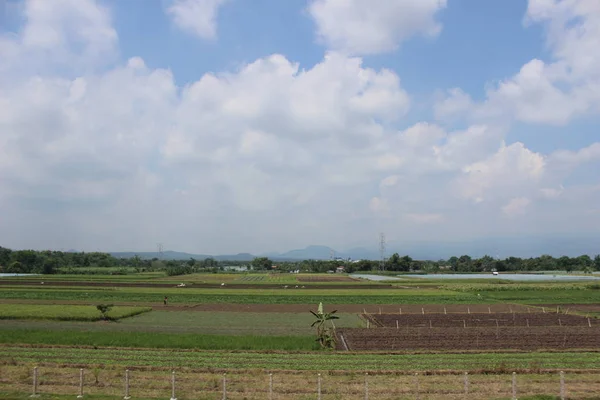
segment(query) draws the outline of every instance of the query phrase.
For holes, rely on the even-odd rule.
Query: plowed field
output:
[[[395,328],[404,327],[410,328],[423,327],[455,327],[460,328],[483,327],[518,327],[571,326],[569,327],[578,326],[584,327],[595,326],[600,326],[600,320],[593,318],[589,319],[581,316],[552,313],[473,313],[471,314],[405,314],[401,315],[397,314],[363,314],[363,317],[368,319],[372,324],[382,327],[391,327]]]
[[[594,325],[590,327],[529,327],[473,328],[455,328],[451,327],[437,328],[410,328],[338,329],[338,350],[345,350],[344,341],[350,351],[368,350],[373,351],[390,351],[423,349],[432,350],[533,350],[596,349],[600,348],[600,325]]]

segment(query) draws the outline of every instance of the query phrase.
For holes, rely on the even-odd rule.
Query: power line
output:
[[[161,261],[162,260],[164,255],[163,250],[163,245],[162,243],[158,243],[157,246],[158,257]]]

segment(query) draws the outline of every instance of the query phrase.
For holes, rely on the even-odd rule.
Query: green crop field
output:
[[[422,393],[432,399],[460,398],[462,392],[446,374],[470,373],[479,393],[494,393],[497,399],[510,397],[503,385],[513,371],[523,374],[523,393],[544,394],[560,369],[577,374],[570,386],[573,398],[584,399],[587,388],[600,388],[592,378],[600,369],[600,355],[594,351],[495,351],[483,352],[433,351],[361,352],[322,350],[315,338],[314,316],[307,311],[323,301],[327,311],[334,305],[344,306],[334,325],[339,328],[365,327],[365,322],[358,315],[363,306],[372,311],[382,306],[407,312],[425,312],[420,305],[460,305],[452,312],[458,312],[467,305],[487,304],[500,309],[519,304],[587,304],[586,315],[596,315],[595,304],[600,304],[598,284],[537,282],[424,280],[406,275],[403,280],[388,283],[350,280],[342,275],[318,274],[212,273],[168,277],[163,272],[130,275],[50,276],[5,280],[0,287],[0,355],[0,398],[23,398],[31,381],[31,367],[39,364],[44,370],[42,379],[62,379],[66,382],[59,386],[46,381],[42,387],[59,398],[73,389],[70,376],[82,366],[88,371],[89,397],[103,400],[122,398],[114,395],[122,383],[120,373],[128,367],[142,379],[135,398],[164,398],[169,385],[155,384],[155,380],[175,369],[186,375],[181,380],[183,399],[195,395],[196,374],[202,374],[207,381],[207,399],[220,398],[220,382],[210,374],[226,372],[232,375],[231,398],[264,399],[259,379],[267,371],[294,376],[286,385],[279,383],[281,399],[312,398],[306,387],[317,372],[325,372],[335,387],[323,393],[326,400],[362,397],[351,381],[367,372],[373,376],[373,399],[415,398],[416,391],[402,391],[416,371],[423,374]],[[96,304],[116,304],[109,316],[119,321],[98,321],[101,317]],[[113,377],[114,382],[106,386],[92,383],[95,374]],[[169,285],[130,288],[120,284],[134,283]],[[399,388],[391,394],[385,391],[386,387]],[[163,306],[163,296],[168,296],[169,305]],[[37,282],[27,286],[17,282]]]
[[[286,336],[290,335],[311,336],[315,330],[310,326],[314,319],[310,313],[282,313],[270,312],[266,313],[246,312],[172,311],[153,311],[122,320],[117,324],[88,324],[80,322],[32,321],[4,321],[0,327],[0,331],[9,329],[59,331],[71,330],[86,331],[140,332],[183,333],[218,335],[229,335]],[[336,327],[364,327],[365,323],[357,314],[345,313],[338,313],[340,319],[335,321]]]
[[[71,321],[97,321],[102,319],[102,313],[93,306],[75,305],[41,305],[19,304],[0,304],[0,319],[4,320],[9,319],[33,319]],[[106,315],[111,319],[116,320],[129,317],[150,311],[151,309],[147,307],[136,307],[118,306],[112,308]]]
[[[43,300],[63,300],[97,302],[132,302],[161,303],[164,296],[169,296],[169,303],[195,303],[216,304],[221,303],[244,304],[317,304],[321,302],[332,304],[417,304],[423,303],[442,304],[477,303],[481,301],[476,294],[455,292],[448,290],[424,289],[382,289],[364,290],[342,289],[329,290],[303,289],[279,289],[275,290],[253,289],[205,289],[171,288],[91,288],[87,290],[83,288],[69,288],[39,289],[23,288],[6,288],[0,291],[0,299]]]

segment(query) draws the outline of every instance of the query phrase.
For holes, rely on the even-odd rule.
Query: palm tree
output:
[[[317,340],[323,348],[334,348],[336,341],[335,332],[335,328],[333,324],[331,328],[326,326],[327,321],[329,321],[340,318],[334,314],[338,311],[337,310],[327,313],[323,313],[323,307],[322,303],[319,303],[318,311],[316,313],[311,310],[310,312],[317,318],[311,325],[311,327],[316,327]]]

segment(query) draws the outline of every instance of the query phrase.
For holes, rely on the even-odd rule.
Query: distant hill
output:
[[[198,260],[206,259],[212,256],[207,255],[197,254],[192,254],[183,252],[171,251],[164,251],[162,257],[166,260],[187,260],[191,258]],[[136,255],[143,259],[148,259],[159,258],[159,252],[112,252],[110,253],[113,257],[120,258],[130,258]]]
[[[387,242],[386,257],[396,252],[420,260],[432,260],[447,259],[453,256],[469,255],[475,259],[486,255],[503,258],[512,256],[526,258],[547,254],[557,257],[565,255],[571,257],[586,254],[593,256],[600,253],[600,235],[581,234],[566,237],[557,235],[487,238],[457,241],[431,242],[408,241],[404,242]],[[381,257],[376,246],[370,247],[358,247],[342,251],[337,251],[327,246],[317,245],[311,245],[301,249],[296,249],[281,253],[275,252],[263,253],[259,255],[244,253],[225,255],[215,255],[195,254],[172,251],[166,251],[162,254],[164,259],[173,260],[186,260],[192,258],[200,260],[212,257],[218,260],[227,261],[250,261],[258,256],[266,256],[275,261],[289,261],[313,259],[318,260],[329,260],[333,251],[334,257],[349,258],[356,260],[362,259],[377,260]],[[125,258],[137,255],[145,259],[151,259],[158,256],[158,252],[112,252],[112,256]]]

